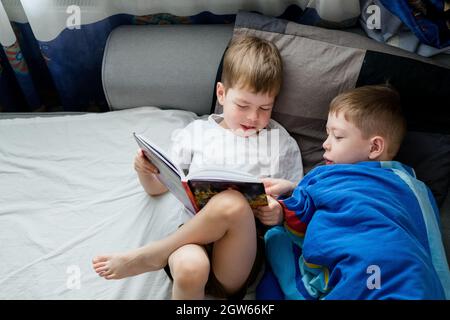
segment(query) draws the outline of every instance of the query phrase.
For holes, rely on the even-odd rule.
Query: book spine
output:
[[[194,194],[192,192],[189,186],[187,181],[182,181],[183,188],[184,188],[186,193],[192,204],[197,214],[200,210],[195,200]]]

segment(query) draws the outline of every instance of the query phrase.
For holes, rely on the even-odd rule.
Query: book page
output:
[[[238,191],[246,198],[252,208],[257,208],[261,206],[268,206],[267,195],[266,197],[264,186],[262,182],[255,182],[229,181],[205,179],[204,180],[194,179],[188,181],[189,186],[193,194],[196,204],[199,209],[203,208],[210,199],[215,195],[223,191],[231,189]]]
[[[182,181],[185,177],[181,169],[170,161],[167,155],[153,143],[149,141],[149,139],[142,136],[134,134],[135,139],[147,158],[157,167],[159,171],[158,178],[177,199],[193,214],[196,212],[185,191]]]
[[[218,167],[218,168],[208,167],[210,168],[200,169],[189,173],[186,178],[187,178],[190,189],[194,197],[196,205],[199,209],[203,208],[210,199],[215,195],[225,190],[232,189],[240,192],[247,200],[252,208],[256,208],[268,205],[267,197],[265,191],[264,184],[256,177],[247,172],[235,170],[231,170]]]
[[[186,176],[187,180],[198,180],[221,181],[245,182],[252,183],[256,183],[261,181],[258,178],[246,172],[242,171],[224,169],[219,167],[217,168],[209,167],[211,168],[207,168],[198,170],[191,172]]]

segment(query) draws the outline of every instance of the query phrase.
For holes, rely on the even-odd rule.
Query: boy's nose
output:
[[[250,113],[249,113],[248,117],[247,117],[249,121],[252,121],[250,122],[254,123],[258,120],[258,116],[257,112],[252,112]]]
[[[327,138],[324,142],[322,146],[323,148],[324,149],[328,151],[330,148],[330,143],[328,141],[329,139]]]

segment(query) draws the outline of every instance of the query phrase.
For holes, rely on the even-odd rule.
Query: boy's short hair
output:
[[[282,60],[278,48],[272,43],[263,39],[252,36],[239,36],[232,40],[225,54],[222,69],[222,82],[225,87],[225,91],[229,88],[235,88],[248,89],[255,93],[267,93],[274,96],[278,95],[282,82]]]
[[[338,115],[342,111],[345,119],[355,125],[362,133],[364,139],[377,135],[381,136],[388,141],[388,148],[387,152],[390,157],[394,157],[397,153],[403,139],[406,133],[406,122],[403,116],[401,106],[400,95],[394,88],[389,85],[367,85],[350,90],[339,95],[333,99],[330,105],[329,113]]]

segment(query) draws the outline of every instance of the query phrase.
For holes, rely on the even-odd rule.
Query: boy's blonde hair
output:
[[[263,39],[252,36],[240,36],[232,40],[225,54],[222,69],[222,82],[226,89],[231,88],[247,89],[255,93],[266,93],[275,96],[279,93],[282,82],[282,62],[280,54],[276,46],[272,43]]]
[[[367,139],[378,134],[387,140],[388,144],[387,154],[392,158],[396,155],[406,132],[406,122],[402,114],[400,96],[396,90],[388,85],[369,85],[356,88],[341,94],[334,98],[331,103],[329,113],[337,115],[342,112],[345,119],[353,124],[362,132],[363,138]]]

